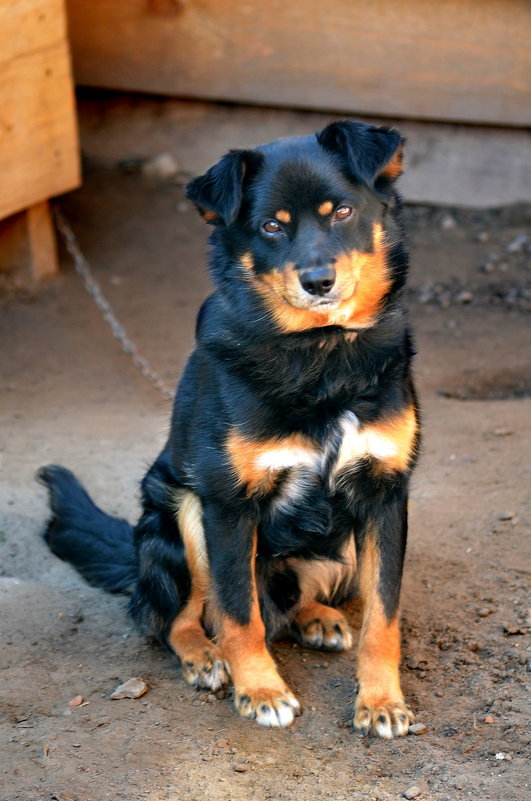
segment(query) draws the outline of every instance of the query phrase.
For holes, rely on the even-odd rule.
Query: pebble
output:
[[[451,230],[456,228],[457,224],[454,218],[451,214],[445,214],[442,218],[440,222],[440,228],[443,230]]]
[[[490,240],[490,236],[488,232],[486,231],[482,231],[478,233],[477,237],[477,241],[482,242],[484,243],[489,241]]]
[[[494,272],[495,268],[495,266],[492,262],[488,261],[490,262],[485,262],[480,264],[479,269],[481,272],[486,273],[490,273]]]
[[[510,253],[516,253],[521,251],[528,242],[528,235],[522,234],[517,236],[506,245],[506,251]]]
[[[498,437],[509,436],[513,434],[514,432],[513,430],[508,428],[499,427],[491,431],[493,435]]]
[[[233,770],[236,772],[242,773],[247,771],[250,769],[249,768],[246,764],[242,763],[238,763],[233,766]]]
[[[512,520],[516,517],[515,513],[511,511],[508,511],[503,513],[498,516],[498,520],[503,521]]]
[[[497,752],[495,755],[495,759],[498,760],[505,760],[512,761],[512,755],[504,752]]]
[[[179,171],[179,166],[175,158],[171,153],[163,152],[145,161],[142,165],[142,174],[148,178],[160,180],[167,180],[173,178]]]
[[[456,298],[457,302],[463,304],[467,304],[473,301],[473,293],[467,290],[462,290],[464,291],[459,292]]]
[[[487,607],[483,607],[479,609],[478,608],[477,613],[479,617],[486,617],[490,615],[495,611],[493,608]]]
[[[486,716],[486,717],[484,722],[487,724],[493,724],[496,722],[494,717],[490,715]]]
[[[69,708],[70,707],[75,707],[79,706],[83,704],[84,700],[83,696],[79,695],[73,697],[68,703]]]
[[[419,735],[423,734],[427,731],[427,727],[422,723],[418,722],[411,725],[410,725],[408,730],[410,734]]]
[[[149,690],[147,685],[140,677],[133,677],[116,688],[109,698],[115,700],[127,698],[138,698],[144,695]]]
[[[414,799],[420,796],[422,792],[418,786],[412,786],[406,790],[402,793],[402,797],[409,799]]]

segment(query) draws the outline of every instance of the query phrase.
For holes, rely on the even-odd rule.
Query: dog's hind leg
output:
[[[294,633],[301,645],[308,648],[334,651],[349,650],[352,646],[353,640],[351,631],[344,615],[339,610],[313,600],[305,604],[295,615],[292,626]]]
[[[198,687],[205,687],[215,690],[227,682],[227,670],[219,648],[206,635],[203,626],[206,602],[210,589],[210,580],[206,547],[203,528],[201,503],[193,493],[186,491],[178,491],[177,521],[184,544],[186,559],[191,578],[190,594],[186,604],[172,622],[168,637],[168,643],[180,659],[184,678],[189,683]]]
[[[142,482],[142,498],[144,511],[135,530],[139,569],[137,585],[131,602],[131,612],[137,622],[163,642],[180,659],[185,680],[192,685],[217,689],[227,681],[227,674],[217,646],[209,640],[203,628],[206,595],[209,587],[208,568],[202,530],[202,513],[200,503],[196,496],[179,486],[173,474],[167,453],[163,451]]]

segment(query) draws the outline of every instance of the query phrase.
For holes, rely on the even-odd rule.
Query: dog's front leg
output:
[[[240,510],[237,503],[233,506],[217,504],[206,504],[204,510],[204,521],[214,593],[217,638],[224,660],[228,663],[233,682],[236,708],[243,717],[254,719],[261,725],[272,727],[289,727],[300,708],[299,703],[278,673],[275,663],[266,645],[265,628],[261,615],[255,575],[255,564],[257,549],[256,523],[246,503]]]
[[[360,591],[363,608],[363,620],[358,653],[357,678],[359,685],[355,708],[354,727],[365,734],[372,732],[386,739],[407,734],[409,725],[414,721],[414,715],[404,701],[399,679],[400,645],[399,614],[398,605],[407,527],[407,498],[404,490],[402,497],[384,500],[369,513],[356,534],[359,564],[358,570]]]

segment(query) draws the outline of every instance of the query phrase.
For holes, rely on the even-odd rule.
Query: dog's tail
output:
[[[130,592],[136,581],[138,570],[132,526],[125,520],[107,515],[94,504],[85,490],[70,471],[60,466],[50,465],[38,470],[37,479],[49,489],[52,517],[44,534],[44,538],[52,552],[62,559],[72,564],[88,583],[111,592]]]

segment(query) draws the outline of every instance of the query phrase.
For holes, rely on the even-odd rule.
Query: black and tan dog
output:
[[[410,372],[412,345],[400,299],[408,268],[398,198],[393,185],[401,171],[403,140],[397,131],[348,121],[333,123],[315,136],[282,140],[251,150],[233,151],[188,186],[188,195],[213,228],[210,268],[216,291],[205,301],[198,318],[196,347],[189,360],[177,392],[168,442],[142,482],[143,513],[135,529],[97,509],[69,471],[53,465],[42,469],[39,477],[49,487],[53,516],[45,536],[53,552],[71,562],[92,583],[115,592],[134,586],[131,609],[136,620],[156,635],[179,657],[185,679],[193,685],[215,689],[231,680],[238,713],[267,726],[289,726],[300,704],[279,674],[267,646],[268,639],[289,634],[308,647],[336,651],[352,647],[352,634],[339,608],[358,588],[364,609],[357,664],[358,691],[353,722],[355,729],[387,738],[406,734],[413,715],[403,699],[399,678],[400,643],[398,607],[407,528],[407,491],[419,443],[418,409]]]

